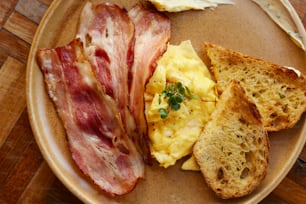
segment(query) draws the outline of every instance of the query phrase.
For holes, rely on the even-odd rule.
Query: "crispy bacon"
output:
[[[90,64],[84,55],[82,43],[78,39],[71,42],[69,45],[52,49],[47,49],[39,50],[37,54],[39,64],[43,73],[48,92],[54,103],[66,130],[68,142],[74,161],[84,174],[89,176],[99,187],[110,195],[121,195],[130,192],[135,186],[139,178],[143,177],[144,171],[144,166],[141,155],[139,154],[130,138],[126,134],[116,103],[110,96],[106,95],[92,72]]]
[[[135,128],[135,122],[128,108],[128,73],[133,61],[134,26],[132,22],[125,11],[115,4],[109,3],[102,3],[94,5],[88,1],[83,9],[80,19],[79,30],[77,35],[84,44],[85,54],[92,65],[95,74],[107,94],[115,99],[121,115],[123,123],[129,135],[133,135]]]
[[[130,89],[129,106],[136,123],[137,138],[138,146],[142,147],[144,155],[147,161],[150,157],[150,154],[148,142],[149,140],[147,134],[147,126],[144,113],[144,98],[145,84],[155,69],[157,60],[163,53],[166,49],[171,33],[170,26],[170,20],[164,15],[152,9],[146,8],[143,5],[137,4],[128,13],[135,26],[135,36],[134,59],[134,63],[129,74],[130,82],[129,86]]]

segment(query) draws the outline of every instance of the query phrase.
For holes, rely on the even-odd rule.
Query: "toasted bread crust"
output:
[[[229,81],[233,79],[238,80],[245,90],[247,94],[256,104],[262,117],[262,120],[267,131],[277,131],[293,127],[306,109],[306,77],[301,73],[300,77],[295,71],[260,59],[255,58],[215,45],[209,43],[205,43],[205,47],[207,54],[211,61],[212,66],[210,68],[214,75],[217,81],[217,88],[219,93],[222,93]]]
[[[246,195],[253,191],[261,182],[264,178],[266,174],[268,164],[269,146],[269,142],[267,133],[264,129],[259,112],[256,106],[246,95],[243,89],[237,81],[231,81],[221,96],[218,102],[215,110],[212,114],[210,120],[194,146],[193,153],[200,167],[202,173],[207,183],[218,196],[224,199],[239,197]]]

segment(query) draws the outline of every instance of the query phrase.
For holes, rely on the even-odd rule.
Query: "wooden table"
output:
[[[55,176],[52,172],[43,158],[34,139],[29,122],[27,113],[25,87],[26,64],[28,54],[35,31],[44,13],[53,0],[1,0],[0,3],[0,115],[0,204],[7,203],[81,203],[75,196],[71,194]],[[273,192],[260,203],[306,203],[306,162],[306,149],[305,147],[299,158],[287,176]],[[297,11],[305,27],[306,27],[306,0],[290,0]]]

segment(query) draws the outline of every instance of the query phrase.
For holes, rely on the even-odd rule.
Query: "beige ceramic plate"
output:
[[[42,75],[34,57],[38,48],[52,48],[56,46],[67,44],[75,36],[79,15],[82,7],[85,2],[81,0],[54,0],[42,21],[34,38],[28,62],[27,83],[27,89],[28,109],[31,123],[36,140],[44,157],[53,171],[69,190],[75,194],[78,198],[87,203],[105,203],[109,202],[128,203],[168,203],[222,203],[207,186],[201,174],[197,172],[184,172],[179,169],[181,162],[175,166],[167,169],[160,168],[157,164],[146,168],[145,179],[141,181],[133,191],[127,195],[112,199],[107,197],[94,186],[78,169],[72,160],[67,145],[64,129],[56,113],[53,105],[46,93]],[[286,34],[275,25],[260,8],[250,1],[242,0],[237,0],[235,5],[219,6],[216,10],[194,11],[169,14],[172,24],[172,34],[171,43],[178,43],[183,40],[190,39],[199,54],[203,54],[202,43],[207,41],[219,44],[253,56],[262,58],[280,64],[299,68],[305,73],[306,62],[304,53],[291,42]],[[305,143],[306,136],[305,113],[299,123],[292,129],[270,135],[271,143],[271,149],[270,162],[267,176],[258,189],[248,196],[242,198],[226,201],[241,203],[257,203],[270,193],[281,181],[293,165]],[[133,0],[125,1],[113,1],[128,9],[138,1]]]

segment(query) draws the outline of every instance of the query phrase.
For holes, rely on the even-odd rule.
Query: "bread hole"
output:
[[[240,177],[241,179],[245,179],[249,174],[249,168],[244,168],[242,172],[241,173]]]
[[[239,120],[239,122],[243,123],[241,124],[246,124],[246,120],[242,117],[240,117]]]
[[[219,168],[217,175],[217,179],[219,180],[223,179],[224,175],[223,169],[221,168]]]
[[[286,85],[282,85],[281,88],[281,90],[286,90],[287,88],[287,86]]]
[[[275,103],[274,106],[281,106],[283,104],[279,101]]]
[[[286,97],[287,96],[283,93],[279,93],[280,100],[281,99],[282,99]]]
[[[250,152],[246,152],[245,154],[245,158],[247,162],[250,162],[252,158],[252,153]]]
[[[259,144],[262,144],[262,138],[260,136],[257,140],[258,145]]]
[[[255,147],[259,145],[258,143],[258,140],[255,139],[254,138],[252,143],[254,148]]]
[[[240,145],[242,149],[247,149],[248,148],[246,144],[245,143],[241,143]]]
[[[265,92],[265,91],[266,90],[262,89],[258,91],[260,92],[259,93],[261,94]]]
[[[222,179],[221,184],[223,184],[223,185],[228,183],[228,180],[223,180]]]
[[[275,126],[276,126],[283,123],[288,123],[289,122],[289,118],[286,116],[280,116],[273,118],[273,120],[272,125]]]
[[[282,106],[282,109],[284,113],[288,113],[289,111],[288,104],[286,104]]]
[[[245,155],[246,166],[255,165],[254,162],[255,164],[255,157],[256,159],[255,154],[254,152],[246,152]]]
[[[278,114],[274,112],[272,113],[271,113],[269,117],[271,118],[275,118],[277,115]]]

